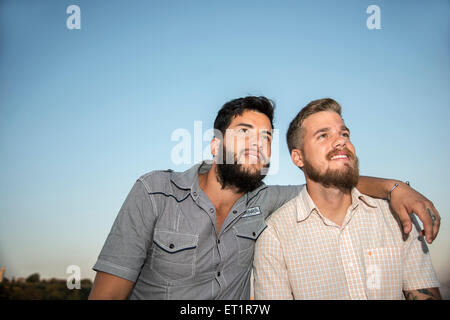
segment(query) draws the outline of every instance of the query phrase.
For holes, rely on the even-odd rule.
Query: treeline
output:
[[[87,300],[92,286],[92,283],[90,279],[84,279],[80,281],[81,289],[68,289],[66,280],[52,278],[48,280],[41,280],[39,274],[35,273],[25,279],[9,280],[5,277],[0,285],[0,300]]]

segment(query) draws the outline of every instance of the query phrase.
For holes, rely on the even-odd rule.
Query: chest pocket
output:
[[[195,273],[196,250],[198,242],[198,236],[196,235],[181,233],[173,231],[160,229],[155,229],[153,239],[154,244],[151,259],[151,270],[167,281],[175,281],[190,279]]]
[[[252,217],[247,218],[243,218],[233,227],[236,233],[236,237],[238,245],[239,251],[239,265],[243,267],[251,267],[254,251],[254,246],[257,239],[267,226],[267,225],[263,216],[254,218]]]
[[[403,274],[403,261],[401,248],[395,247],[387,247],[385,248],[375,248],[366,250],[365,255],[366,277],[366,284],[368,296],[369,299],[403,299],[403,293],[402,289],[403,285],[402,272]]]

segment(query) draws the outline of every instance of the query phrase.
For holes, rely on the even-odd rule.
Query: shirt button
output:
[[[218,238],[217,243],[220,244],[220,239],[219,240]]]
[[[221,274],[220,270],[218,273],[217,271],[217,276],[220,276]]]
[[[170,244],[169,247],[171,249],[175,248],[174,247],[174,244]]]
[[[193,195],[194,197],[198,195],[197,194],[196,192],[193,192]]]
[[[211,208],[208,210],[212,213],[214,213],[214,209],[212,208]]]
[[[256,236],[256,233],[254,232],[251,234],[254,236]]]
[[[237,210],[233,210],[233,214],[236,214],[237,212]]]

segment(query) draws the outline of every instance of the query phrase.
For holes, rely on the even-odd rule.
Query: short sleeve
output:
[[[135,282],[137,279],[141,269],[147,256],[147,251],[152,240],[153,228],[155,221],[155,209],[149,195],[142,182],[138,179],[132,188],[121,208],[118,214],[102,249],[93,270],[105,272]]]
[[[418,223],[414,216],[412,216],[413,223],[413,227],[408,239],[405,243],[405,255],[403,281],[403,290],[414,290],[426,288],[434,288],[440,286],[438,279],[432,264],[429,249],[423,237],[419,237],[419,231],[416,229],[420,228]]]

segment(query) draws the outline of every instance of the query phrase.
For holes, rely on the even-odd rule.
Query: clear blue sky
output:
[[[450,1],[349,1],[109,1],[65,0],[44,1],[2,0],[0,6],[0,264],[6,266],[6,277],[21,277],[38,271],[42,277],[66,277],[66,267],[73,264],[81,266],[82,277],[93,277],[92,267],[121,205],[136,178],[150,170],[170,168],[181,171],[191,166],[173,164],[170,155],[177,142],[170,140],[175,129],[183,128],[194,134],[194,121],[202,121],[203,132],[212,127],[217,110],[228,100],[247,95],[265,95],[277,103],[275,126],[280,130],[280,171],[267,179],[267,183],[284,184],[304,183],[303,175],[290,161],[284,137],[289,122],[301,108],[313,99],[331,97],[340,102],[360,160],[362,174],[407,180],[435,203],[443,219],[440,235],[431,248],[434,264],[442,281],[450,280],[450,201],[449,193],[450,45]],[[74,3],[81,8],[81,30],[68,30],[66,8]],[[368,30],[366,8],[373,3],[381,8],[381,30]]]

